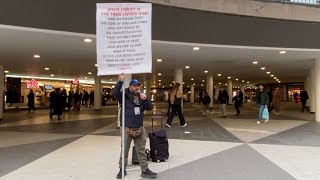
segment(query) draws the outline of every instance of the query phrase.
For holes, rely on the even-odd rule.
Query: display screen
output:
[[[52,85],[44,85],[44,88],[47,90],[52,90]]]

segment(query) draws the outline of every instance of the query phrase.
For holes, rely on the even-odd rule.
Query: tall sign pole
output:
[[[97,53],[98,75],[134,74],[145,73],[151,73],[152,69],[152,53],[151,49],[152,43],[151,35],[152,5],[149,3],[98,3],[97,6],[96,18],[97,44]],[[122,125],[121,129],[122,133],[121,139],[122,149],[122,177],[124,180],[124,154],[125,144],[124,140],[125,126],[125,84],[123,81],[122,92]]]

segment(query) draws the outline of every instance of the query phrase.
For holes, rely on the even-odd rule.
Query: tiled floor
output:
[[[320,124],[313,121],[314,115],[299,113],[299,105],[292,103],[284,103],[283,107],[284,111],[278,116],[271,114],[271,121],[266,124],[256,125],[257,108],[251,104],[246,104],[240,116],[235,116],[233,106],[228,106],[228,118],[220,118],[219,108],[214,106],[214,113],[203,115],[200,110],[202,106],[188,104],[184,104],[184,113],[188,124],[187,128],[180,128],[178,119],[174,120],[173,127],[167,130],[170,146],[170,158],[168,162],[162,163],[149,163],[150,168],[159,173],[158,179],[187,180],[199,179],[204,180],[291,180],[295,179],[304,180],[320,180]],[[115,179],[118,169],[118,161],[120,150],[120,137],[117,129],[116,106],[108,106],[102,111],[96,112],[90,109],[85,109],[80,113],[72,112],[64,113],[62,121],[49,120],[47,110],[40,110],[30,114],[25,112],[5,113],[4,121],[0,122],[0,179],[11,180],[108,180]],[[141,179],[139,167],[130,165],[128,169],[128,175],[126,179],[132,180]],[[151,116],[148,112],[145,118],[145,126],[148,132],[151,130]],[[155,108],[165,111],[167,104],[157,103]],[[155,122],[155,129],[160,129],[160,119]]]

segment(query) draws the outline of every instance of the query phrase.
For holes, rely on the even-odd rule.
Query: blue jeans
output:
[[[261,105],[260,103],[259,108],[259,116],[258,121],[262,121],[262,116],[263,112],[266,107],[265,106],[267,105]]]

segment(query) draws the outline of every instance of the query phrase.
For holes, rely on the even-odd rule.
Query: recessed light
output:
[[[46,67],[45,70],[47,70],[47,71],[51,69]]]
[[[266,68],[265,67],[261,67],[261,70],[265,70]]]
[[[274,77],[274,75],[269,75],[272,77]]]
[[[95,64],[96,67],[98,67],[98,64]]]
[[[172,84],[169,85],[172,86]]]
[[[242,80],[242,82],[245,82],[245,80]]]
[[[54,75],[55,74],[51,74],[52,78]]]
[[[157,59],[157,62],[162,62],[162,59]]]
[[[224,85],[227,86],[227,84]]]
[[[191,78],[192,82],[194,79],[195,78]]]
[[[249,82],[248,80],[247,84],[251,83]]]
[[[191,86],[186,86],[189,88]]]
[[[87,38],[83,40],[85,41],[84,42],[88,43],[92,42],[92,39]]]
[[[272,72],[266,72],[266,74],[270,74]]]
[[[161,76],[163,74],[159,73],[158,72],[158,76]]]
[[[274,77],[274,79],[277,79],[277,77]]]
[[[231,79],[231,77],[228,77],[228,79]]]
[[[194,52],[195,51],[197,51],[201,48],[197,47],[193,47]]]
[[[200,85],[203,86],[203,84]]]
[[[161,87],[164,88],[164,86]]]
[[[193,85],[195,86],[197,84],[194,83]]]
[[[278,83],[281,83],[281,81],[278,81]]]
[[[161,82],[161,80],[159,80],[157,81]]]
[[[238,79],[235,80],[238,81]]]
[[[221,74],[218,74],[218,76],[221,76]]]
[[[202,80],[202,82],[205,82],[205,80]]]
[[[93,74],[91,73],[93,72],[88,72],[89,75]]]
[[[251,62],[254,64],[258,64],[258,62],[256,61]]]
[[[36,58],[40,58],[40,55],[36,54],[32,57]]]
[[[161,86],[161,83],[159,83],[159,86]]]
[[[87,77],[84,78],[87,79]]]
[[[4,73],[9,73],[9,71],[7,70],[5,70]]]
[[[191,67],[189,66],[185,66],[186,69],[189,69]]]
[[[182,83],[185,84],[185,82]]]
[[[205,72],[204,70],[204,73],[208,73],[207,69]]]
[[[220,81],[218,84],[221,85]]]
[[[280,51],[279,54],[286,54],[286,51]]]

